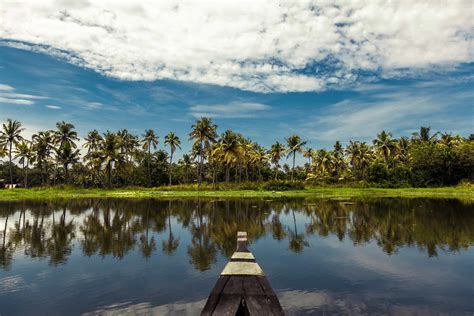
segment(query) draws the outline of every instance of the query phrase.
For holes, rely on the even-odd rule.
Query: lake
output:
[[[93,199],[39,202],[0,202],[0,315],[86,315],[111,314],[192,315],[199,314],[217,278],[236,247],[236,232],[242,230],[248,232],[250,248],[277,294],[286,313],[290,315],[306,315],[311,314],[474,315],[474,203],[467,201],[432,199],[408,199],[385,198],[360,200],[287,199],[203,200],[103,200]]]

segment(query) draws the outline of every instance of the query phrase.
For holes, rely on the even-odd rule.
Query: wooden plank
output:
[[[232,262],[227,263],[227,264],[221,274],[222,275],[256,275],[263,276],[264,274],[263,270],[260,267],[257,262],[230,261]]]
[[[243,277],[241,276],[229,276],[229,280],[226,285],[223,289],[222,293],[225,294],[240,295],[242,298],[243,294]]]
[[[254,255],[250,252],[234,252],[232,256],[231,255],[231,260],[234,259],[251,259],[255,260],[255,259]]]
[[[220,297],[219,303],[217,305],[213,313],[213,315],[232,315],[232,316],[236,315],[236,313],[241,303],[242,299],[241,295],[236,295],[222,294]]]
[[[220,296],[222,292],[230,277],[228,276],[220,276],[213,288],[204,308],[203,309],[201,315],[212,315],[216,307],[219,302]]]
[[[260,285],[258,280],[256,276],[246,276],[244,277],[243,278],[243,288],[244,292],[243,292],[245,296],[265,295],[265,293]]]

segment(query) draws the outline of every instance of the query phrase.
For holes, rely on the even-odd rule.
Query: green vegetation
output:
[[[141,139],[124,129],[114,132],[108,131],[102,135],[96,130],[90,131],[84,139],[83,154],[77,147],[79,138],[73,124],[58,122],[55,130],[40,131],[27,140],[21,135],[24,131],[20,122],[9,119],[3,125],[0,135],[0,159],[4,159],[0,164],[0,182],[21,184],[25,187],[46,187],[65,185],[80,188],[116,188],[137,187],[148,188],[178,185],[193,185],[242,190],[283,190],[330,186],[349,187],[405,188],[412,187],[443,187],[474,182],[474,134],[467,137],[445,133],[430,134],[430,127],[421,127],[419,131],[409,137],[393,138],[391,133],[383,131],[373,140],[372,145],[359,141],[350,141],[345,149],[338,140],[332,150],[306,147],[308,142],[298,135],[292,135],[285,140],[286,145],[277,141],[268,149],[241,134],[228,129],[219,136],[216,126],[210,118],[200,118],[192,127],[188,136],[192,149],[176,162],[172,160],[177,149],[181,147],[181,140],[175,133],[169,132],[164,138],[164,149],[159,149],[159,137],[153,129],[146,129]],[[296,165],[298,155],[304,156],[304,165]],[[268,181],[283,181],[276,184]]]
[[[308,197],[347,198],[362,197],[366,198],[387,197],[404,197],[409,198],[420,197],[443,198],[454,198],[466,200],[474,200],[474,190],[473,186],[459,187],[429,188],[401,188],[397,189],[375,188],[307,188],[299,190],[289,189],[283,191],[259,189],[250,189],[250,183],[248,189],[233,189],[227,186],[191,185],[151,188],[127,188],[105,189],[93,188],[87,189],[68,187],[40,188],[0,190],[0,200],[58,199],[67,198],[164,198],[168,197],[179,198],[190,198],[207,197],[212,198],[251,197],[268,198],[291,197]],[[275,185],[270,182],[262,185],[271,187]]]

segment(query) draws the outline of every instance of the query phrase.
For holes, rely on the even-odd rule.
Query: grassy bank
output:
[[[300,197],[343,198],[399,197],[414,198],[420,197],[429,198],[456,198],[466,200],[474,200],[474,189],[471,186],[467,187],[420,188],[387,189],[377,188],[308,188],[301,190],[275,191],[265,190],[170,190],[165,190],[158,188],[146,189],[148,188],[102,189],[55,188],[43,188],[0,190],[0,200],[20,200],[43,199],[84,198],[190,198],[200,197],[221,198],[248,198]]]

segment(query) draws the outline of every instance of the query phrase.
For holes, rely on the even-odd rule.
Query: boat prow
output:
[[[230,262],[227,263],[209,296],[201,315],[284,315],[282,308],[276,295],[269,283],[263,271],[256,261],[254,256],[248,249],[247,236],[246,232],[238,232],[237,237],[237,249],[232,256]]]

